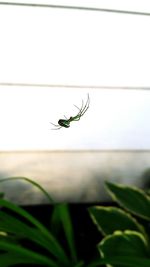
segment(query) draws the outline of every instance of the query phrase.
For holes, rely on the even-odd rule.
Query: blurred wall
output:
[[[150,187],[150,151],[79,151],[70,151],[66,152],[62,151],[47,152],[42,151],[38,152],[0,152],[0,178],[3,178],[17,176],[30,178],[39,183],[48,191],[56,202],[62,201],[75,202],[91,202],[108,201],[109,198],[104,188],[104,181],[108,180],[127,184],[136,185],[142,188],[146,188]],[[20,204],[32,204],[45,203],[46,200],[42,193],[36,188],[24,181],[19,180],[6,182],[0,184],[0,191],[3,191],[8,199]]]

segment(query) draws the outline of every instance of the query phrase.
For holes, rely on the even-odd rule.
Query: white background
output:
[[[0,150],[29,150],[70,149],[150,149],[150,125],[148,122],[148,114],[150,114],[150,91],[146,90],[132,90],[106,89],[102,90],[94,89],[87,89],[77,90],[70,88],[57,88],[53,89],[45,88],[32,88],[28,87],[20,88],[5,87],[0,89],[0,109],[1,127]],[[59,130],[51,130],[53,127],[50,122],[57,124],[58,119],[64,119],[64,115],[68,118],[76,115],[78,111],[74,104],[80,108],[82,104],[82,98],[85,104],[88,92],[90,96],[90,107],[84,115],[79,121],[70,123],[70,128],[62,128]]]
[[[5,6],[0,5],[0,109],[1,127],[0,150],[84,149],[150,149],[150,128],[148,120],[150,112],[150,91],[144,90],[94,89],[94,86],[135,87],[150,87],[149,67],[150,57],[150,40],[149,35],[150,17],[121,14],[45,8],[40,8]],[[41,1],[43,3],[76,5],[150,12],[150,4],[146,1],[131,1],[121,1],[122,7],[119,1]],[[79,122],[72,122],[70,129],[61,129],[57,131],[51,131],[51,126],[49,122],[55,123],[65,115],[68,117],[76,115],[77,110],[73,105],[81,106],[82,99],[86,102],[88,92],[91,100],[89,110]],[[2,86],[3,83],[15,83],[65,85],[84,85],[90,88],[84,89],[59,88]],[[27,1],[34,3],[41,3],[40,1]]]

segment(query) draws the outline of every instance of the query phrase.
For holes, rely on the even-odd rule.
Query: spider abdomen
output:
[[[59,125],[63,127],[68,128],[70,127],[70,122],[67,121],[69,120],[66,120],[60,119],[58,122]]]

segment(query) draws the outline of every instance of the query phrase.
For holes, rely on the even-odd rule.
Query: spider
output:
[[[64,115],[65,119],[61,119],[59,120],[57,125],[52,123],[51,124],[56,127],[50,130],[58,130],[62,128],[63,127],[68,128],[70,127],[70,123],[73,121],[79,121],[81,117],[82,117],[89,107],[90,102],[89,93],[87,99],[85,106],[83,101],[82,99],[82,104],[81,108],[80,108],[75,105],[74,105],[79,111],[77,115],[73,117],[71,117],[68,119],[67,120],[66,115],[65,117]]]

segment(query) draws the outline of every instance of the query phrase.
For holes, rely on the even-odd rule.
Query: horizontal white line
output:
[[[150,90],[150,86],[113,86],[99,85],[101,86],[95,85],[73,85],[69,84],[64,85],[56,84],[46,84],[26,83],[9,83],[5,82],[7,83],[0,83],[0,86],[4,86],[25,87],[42,87],[59,88],[70,88],[89,89],[121,89],[141,90]]]
[[[83,153],[150,153],[150,149],[117,149],[97,149],[99,150],[93,149],[87,149],[80,150],[82,149],[71,150],[73,149],[67,150],[53,150],[55,149],[49,150],[44,150],[40,149],[42,150],[0,150],[0,155],[5,154],[20,154],[18,153],[24,154],[28,154],[33,153],[31,154],[50,153]]]

